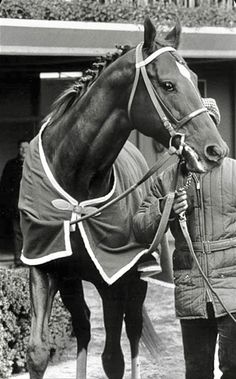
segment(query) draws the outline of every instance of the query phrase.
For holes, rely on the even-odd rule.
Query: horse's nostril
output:
[[[207,149],[207,153],[210,155],[214,156],[218,156],[219,154],[219,153],[218,149],[214,146],[209,146]]]
[[[215,145],[210,145],[206,147],[206,156],[207,156],[209,160],[216,161],[217,161],[223,158],[224,154],[222,150],[217,146]]]

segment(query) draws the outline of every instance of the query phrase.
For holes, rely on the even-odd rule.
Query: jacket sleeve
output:
[[[162,183],[162,177],[156,177],[152,185],[148,194],[139,208],[139,209],[133,218],[133,228],[136,240],[140,243],[149,244],[151,243],[154,237],[160,221],[166,193],[164,187]]]

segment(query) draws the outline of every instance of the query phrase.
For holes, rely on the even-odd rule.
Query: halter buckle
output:
[[[181,155],[183,150],[183,148],[185,144],[184,139],[185,141],[185,134],[179,133],[174,133],[171,137],[169,141],[169,154],[174,154]],[[175,137],[178,136],[180,137],[180,144],[177,150],[172,144],[173,137]]]
[[[172,138],[176,133],[175,132],[175,130],[172,125],[170,121],[165,117],[162,118],[163,125],[169,133]]]
[[[169,120],[168,119],[164,119],[163,122],[163,124],[167,129],[171,127],[171,124]]]

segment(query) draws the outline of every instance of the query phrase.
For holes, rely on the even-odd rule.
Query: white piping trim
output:
[[[61,251],[49,254],[49,255],[43,257],[31,259],[24,256],[22,252],[21,256],[21,260],[23,263],[31,266],[43,264],[51,261],[57,259],[67,257],[72,255],[72,251],[70,239],[70,220],[66,220],[62,223],[64,223],[64,237],[66,250]]]
[[[78,202],[65,191],[63,189],[56,180],[53,175],[48,165],[43,149],[41,135],[47,124],[46,122],[42,127],[39,133],[39,152],[42,165],[45,172],[53,187],[73,205],[78,205]],[[78,224],[81,235],[87,251],[92,260],[100,273],[102,277],[108,284],[112,284],[114,282],[122,275],[122,271],[126,272],[135,262],[130,264],[121,270],[111,278],[107,276],[102,267],[96,258],[92,250],[85,230],[82,224],[83,222],[78,223]],[[48,262],[55,259],[64,257],[72,255],[72,251],[70,243],[70,229],[67,228],[67,236],[65,236],[65,240],[66,250],[69,246],[69,253],[65,251],[49,254],[50,255],[41,258],[31,259],[26,258],[22,255],[21,259],[23,263],[30,265],[36,265]],[[84,206],[101,203],[105,202],[111,198],[115,191],[117,182],[117,174],[114,165],[113,167],[114,177],[114,181],[113,186],[110,192],[104,196],[83,201],[79,203],[79,206]],[[69,226],[70,228],[70,222],[66,221]],[[80,218],[76,215],[78,220]]]
[[[43,149],[41,136],[43,131],[47,125],[47,121],[46,123],[44,123],[39,133],[39,151],[41,162],[45,172],[53,187],[63,196],[73,205],[86,206],[86,205],[99,204],[104,202],[110,199],[110,198],[113,194],[115,190],[117,182],[117,176],[116,171],[114,165],[113,167],[114,177],[114,181],[113,186],[110,192],[104,196],[87,200],[81,201],[83,202],[78,203],[78,201],[68,194],[60,185],[56,180],[51,171],[46,160],[46,158]]]
[[[42,165],[45,172],[53,187],[74,206],[78,205],[78,201],[76,200],[65,191],[59,184],[54,177],[48,165],[43,149],[41,136],[43,131],[47,125],[47,123],[45,123],[42,127],[39,133],[39,152]]]
[[[166,52],[175,51],[176,51],[173,47],[167,46],[162,48],[161,48],[157,50],[149,56],[144,60],[136,63],[136,68],[141,68],[142,66],[146,66],[148,64],[156,58],[162,54]]]
[[[86,249],[91,259],[92,260],[103,279],[110,285],[112,284],[130,269],[139,259],[142,255],[146,253],[147,249],[144,250],[134,257],[132,261],[114,274],[114,275],[110,277],[106,274],[101,265],[98,261],[91,247],[82,221],[78,223],[78,226]],[[117,180],[117,176],[115,166],[113,166],[114,172],[114,184],[112,189],[108,194],[103,197],[95,199],[91,199],[83,201],[78,205],[83,206],[91,205],[95,203],[97,204],[108,200],[114,193],[116,186]]]
[[[91,247],[85,231],[82,222],[78,224],[79,226],[80,232],[84,242],[87,251],[90,257],[95,265],[101,276],[104,280],[105,281],[110,285],[112,284],[133,267],[134,265],[140,258],[143,255],[147,252],[147,249],[143,250],[132,259],[128,264],[123,267],[112,276],[110,277],[109,278],[98,261],[95,256]]]
[[[137,263],[141,256],[147,252],[147,248],[143,250],[132,259],[128,264],[123,267],[118,271],[112,277],[108,277],[100,264],[96,258],[94,253],[91,247],[85,230],[83,224],[83,222],[79,222],[78,225],[85,247],[89,255],[99,272],[103,279],[110,285],[114,283],[118,279],[133,267],[135,263]],[[64,223],[65,245],[67,250],[53,253],[41,258],[30,259],[23,256],[23,253],[21,257],[22,262],[28,265],[37,265],[41,264],[46,263],[55,259],[61,258],[72,255],[72,252],[70,240],[70,221],[66,220]],[[63,189],[56,180],[53,175],[48,165],[43,149],[41,135],[47,124],[46,122],[42,127],[39,133],[39,152],[42,165],[45,172],[53,187],[73,205],[78,205],[78,202],[65,191]],[[113,164],[114,180],[113,186],[111,190],[108,194],[104,196],[83,201],[79,203],[79,206],[85,206],[89,205],[102,203],[110,199],[110,197],[114,194],[117,182],[117,175],[116,170]]]
[[[72,256],[71,240],[70,239],[70,221],[68,220],[64,220],[64,224],[65,240],[65,244],[66,250],[70,252]]]
[[[114,194],[117,183],[117,176],[115,168],[115,166],[113,166],[114,180],[113,186],[109,193],[108,193],[102,197],[85,200],[79,203],[79,206],[85,207],[84,206],[96,204],[100,204],[109,200],[113,194]]]
[[[171,288],[169,289],[174,289],[175,287],[176,286],[172,283],[170,283],[163,281],[150,277],[141,277],[140,279],[144,281],[158,285],[162,287]]]

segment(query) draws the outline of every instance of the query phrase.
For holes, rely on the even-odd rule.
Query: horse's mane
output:
[[[88,88],[92,85],[100,75],[111,63],[131,49],[130,45],[117,45],[115,53],[109,53],[105,56],[102,56],[96,59],[91,65],[91,67],[85,70],[80,78],[75,81],[72,85],[66,89],[62,93],[56,100],[52,105],[50,114],[46,118],[43,122],[47,122],[47,126],[52,126],[60,120],[67,115],[67,111],[78,101],[79,101],[86,92]],[[166,46],[167,44],[165,39],[159,37],[157,42],[158,48]]]
[[[131,49],[131,47],[127,45],[122,46],[116,46],[116,51],[113,53],[109,53],[105,56],[102,56],[96,59],[96,61],[92,63],[91,67],[83,72],[82,76],[78,79],[58,97],[51,107],[51,113],[46,117],[46,121],[49,126],[54,124],[66,114],[68,109],[80,99],[85,94],[87,90],[98,77],[104,69],[108,67],[111,63]]]

